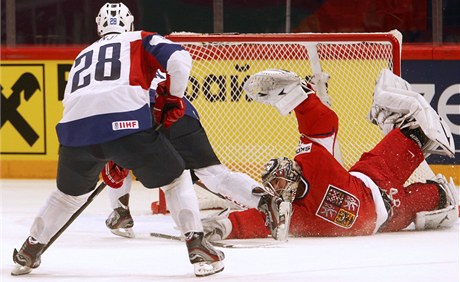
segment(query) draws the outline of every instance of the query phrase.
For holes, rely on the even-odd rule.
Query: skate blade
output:
[[[210,264],[205,262],[199,262],[194,264],[194,268],[195,276],[199,277],[203,277],[212,275],[223,271],[224,269],[224,265],[222,261],[217,261],[215,262]]]
[[[135,238],[135,235],[132,229],[133,228],[120,228],[116,229],[110,229],[111,232],[116,235],[119,236],[127,238]]]
[[[26,266],[18,265],[20,264],[15,264],[15,266],[11,273],[12,276],[16,276],[28,274],[32,271],[32,268]]]

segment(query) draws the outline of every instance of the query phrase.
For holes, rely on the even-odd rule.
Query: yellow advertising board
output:
[[[55,127],[62,115],[62,96],[65,85],[67,73],[73,61],[6,61],[2,60],[0,64],[1,84],[1,101],[2,105],[0,136],[0,145],[2,177],[22,177],[47,178],[56,176],[56,166],[59,145],[56,136]]]
[[[206,61],[195,61],[187,93],[199,112],[202,121],[215,150],[222,162],[233,168],[233,164],[245,162],[255,164],[253,171],[260,171],[259,165],[271,158],[283,155],[292,157],[298,140],[297,124],[293,115],[282,117],[271,107],[247,101],[241,90],[242,85],[249,74],[276,66],[280,68],[289,69],[303,76],[311,75],[311,69],[293,60],[254,60],[250,61],[240,60]],[[37,59],[31,60],[4,60],[0,61],[1,109],[0,150],[1,178],[52,178],[56,177],[59,145],[56,134],[55,127],[63,115],[62,100],[68,74],[73,60]],[[356,101],[364,97],[356,97],[361,89],[357,85],[348,83],[344,89],[345,81],[359,81],[360,77],[353,70],[357,68],[354,64],[367,62],[349,61],[340,66],[340,74],[326,63],[322,66],[332,77],[329,86],[329,91],[334,102],[341,98]],[[368,107],[334,108],[341,118],[341,131],[338,135],[363,136],[362,132],[372,140],[360,140],[370,149],[381,137],[360,129],[370,125],[364,118],[367,114]],[[342,145],[342,150],[350,159],[353,164],[364,150],[354,148],[354,143]],[[445,168],[455,170],[455,166],[431,166],[435,172],[444,172]],[[371,95],[366,101],[354,103],[367,105],[371,103]],[[370,80],[366,86],[372,89],[374,81]],[[273,155],[273,146],[281,154]],[[356,114],[359,118],[350,117],[349,112]],[[347,94],[339,98],[336,93]],[[283,142],[272,142],[283,138]],[[278,126],[283,124],[283,130]],[[260,135],[261,130],[265,135]],[[348,128],[348,124],[354,125]]]

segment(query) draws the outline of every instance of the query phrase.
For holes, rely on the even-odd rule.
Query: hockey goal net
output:
[[[251,74],[270,68],[278,68],[292,71],[309,80],[314,77],[320,97],[328,100],[340,118],[339,142],[341,162],[347,169],[356,162],[361,154],[370,149],[381,139],[382,133],[366,119],[372,102],[372,94],[376,80],[382,69],[389,69],[399,75],[400,71],[401,36],[399,32],[393,31],[388,33],[292,34],[263,34],[219,35],[177,33],[171,34],[168,38],[183,45],[190,53],[193,59],[193,65],[190,79],[186,94],[198,111],[211,143],[221,162],[233,170],[243,172],[258,180],[264,164],[271,158],[285,156],[293,158],[299,137],[294,113],[283,117],[272,107],[249,101],[242,89],[242,85]],[[208,196],[199,195],[200,202],[209,201]]]

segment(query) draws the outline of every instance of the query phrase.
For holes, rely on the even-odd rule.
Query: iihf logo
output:
[[[132,120],[128,121],[116,121],[112,123],[112,129],[115,131],[129,129],[137,129],[139,128],[139,124],[137,120]]]

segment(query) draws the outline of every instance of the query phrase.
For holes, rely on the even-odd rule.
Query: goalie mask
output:
[[[129,9],[122,3],[105,3],[101,8],[98,15],[95,20],[97,25],[98,33],[101,37],[111,33],[121,33],[135,30],[133,25],[134,19]]]
[[[283,200],[292,202],[295,198],[298,186],[301,176],[301,172],[300,168],[295,161],[291,160],[285,156],[281,158],[269,160],[265,165],[264,170],[262,174],[262,184],[276,195],[281,196]]]

